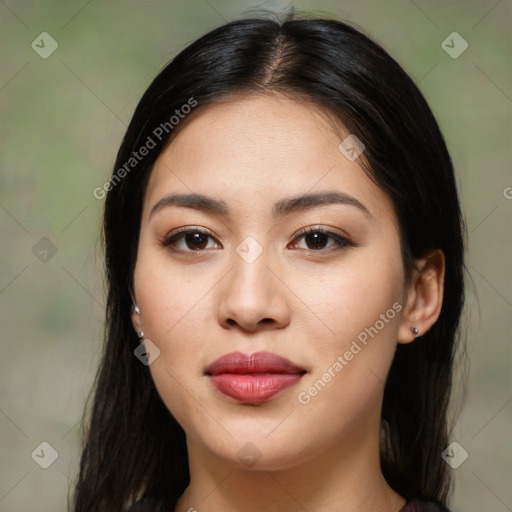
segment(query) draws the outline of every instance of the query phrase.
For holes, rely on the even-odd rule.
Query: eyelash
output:
[[[317,253],[324,252],[330,252],[333,250],[339,250],[345,247],[353,247],[356,245],[346,237],[318,227],[312,226],[299,231],[294,239],[296,241],[310,234],[315,233],[326,235],[335,241],[336,245],[332,247],[317,249],[299,249]],[[167,247],[171,247],[180,239],[185,235],[191,233],[198,233],[214,240],[216,239],[207,232],[201,229],[192,227],[185,228],[181,228],[164,239],[161,246]],[[202,252],[207,249],[193,250],[183,250],[173,248],[173,252],[189,253]]]

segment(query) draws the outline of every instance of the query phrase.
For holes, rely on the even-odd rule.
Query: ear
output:
[[[445,267],[445,259],[444,254],[441,250],[436,249],[417,261],[408,286],[406,305],[404,309],[398,334],[398,342],[404,344],[412,342],[418,336],[424,335],[437,320],[441,311],[443,299]],[[418,334],[414,334],[410,329],[414,327],[418,330]]]
[[[134,329],[139,337],[143,331],[142,332],[142,327],[140,315],[140,311],[137,305],[133,304],[131,308],[131,318]]]

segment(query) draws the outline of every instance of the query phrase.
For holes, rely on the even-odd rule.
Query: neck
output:
[[[241,468],[216,457],[193,442],[188,442],[191,483],[176,505],[175,512],[212,512],[220,510],[224,512],[262,512],[295,512],[299,510],[314,512],[361,512],[399,512],[405,503],[404,499],[389,487],[380,470],[378,436],[370,438],[365,438],[336,443],[336,448],[328,450],[291,467],[275,469],[258,469],[258,463],[251,468]]]

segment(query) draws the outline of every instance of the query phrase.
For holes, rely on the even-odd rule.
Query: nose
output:
[[[272,262],[276,260],[270,255],[268,250],[264,250],[262,254],[254,261],[248,262],[235,253],[233,257],[233,264],[232,269],[222,281],[223,285],[218,290],[219,295],[218,308],[218,320],[222,327],[229,329],[238,328],[244,331],[251,332],[262,330],[272,330],[284,327],[290,323],[291,313],[286,285],[277,277],[279,272],[273,269]]]

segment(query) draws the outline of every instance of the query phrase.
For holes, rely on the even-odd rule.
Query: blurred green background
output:
[[[98,239],[103,202],[94,198],[93,190],[108,180],[119,144],[138,100],[154,76],[178,52],[203,33],[228,21],[265,9],[281,12],[293,5],[297,11],[313,11],[353,23],[384,46],[418,82],[439,121],[454,161],[469,237],[467,306],[463,321],[471,367],[466,403],[453,437],[470,455],[455,472],[456,484],[451,506],[454,512],[500,512],[512,509],[511,268],[511,211],[512,207],[511,142],[511,3],[507,1],[265,1],[67,1],[0,1],[1,190],[0,195],[1,242],[0,313],[2,320],[2,354],[0,360],[0,511],[65,511],[68,489],[76,477],[80,449],[79,422],[100,354],[104,305],[101,255]],[[468,48],[455,59],[440,44],[454,31],[468,43]],[[42,449],[51,453],[41,442],[49,442],[59,456],[47,470],[36,464]]]

